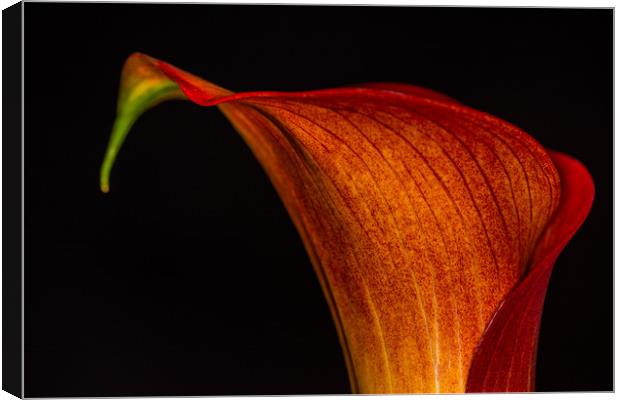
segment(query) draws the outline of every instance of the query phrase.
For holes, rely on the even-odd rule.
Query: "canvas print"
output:
[[[23,394],[27,397],[104,396],[169,396],[612,391],[612,272],[613,10],[603,9],[441,7],[24,3],[24,267]]]

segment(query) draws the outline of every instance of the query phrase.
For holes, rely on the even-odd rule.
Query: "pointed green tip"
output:
[[[110,192],[109,191],[109,180],[110,170],[111,166],[106,168],[106,163],[104,160],[104,164],[101,170],[100,177],[100,188],[101,192],[106,193]]]
[[[110,185],[109,183],[111,171],[115,161],[117,153],[129,131],[129,126],[123,131],[119,129],[119,121],[121,118],[117,117],[115,122],[103,162],[100,171],[100,190],[104,193],[109,193]]]
[[[117,116],[112,131],[104,159],[100,171],[100,188],[103,193],[108,193],[110,188],[109,180],[112,168],[116,159],[117,154],[121,147],[135,120],[139,115],[139,113],[135,113],[123,113]]]
[[[129,57],[124,66],[121,79],[121,85],[116,119],[114,123],[105,156],[100,170],[100,188],[102,192],[108,193],[110,188],[110,174],[118,153],[133,124],[140,115],[150,108],[164,101],[174,99],[187,99],[178,85],[161,72],[149,57],[136,53]]]

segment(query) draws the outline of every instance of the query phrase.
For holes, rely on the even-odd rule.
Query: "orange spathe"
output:
[[[491,319],[506,296],[523,280],[531,267],[533,253],[559,205],[562,194],[560,176],[549,153],[529,135],[502,120],[467,107],[428,89],[398,84],[369,84],[363,86],[295,93],[267,92],[233,93],[155,59],[137,53],[131,56],[125,67],[121,99],[131,98],[134,90],[157,92],[159,86],[173,83],[181,89],[166,98],[186,98],[198,104],[219,107],[253,151],[275,186],[298,230],[326,295],[339,334],[354,393],[406,393],[465,392],[475,352]],[[531,391],[534,382],[522,380],[516,387]],[[139,114],[155,103],[145,103]]]

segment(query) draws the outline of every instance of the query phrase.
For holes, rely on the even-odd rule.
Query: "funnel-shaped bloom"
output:
[[[273,182],[303,240],[329,304],[342,346],[354,393],[501,391],[533,391],[537,336],[546,288],[555,258],[589,213],[594,191],[590,175],[580,163],[567,156],[547,150],[521,130],[493,116],[468,108],[445,96],[426,89],[400,84],[373,84],[297,93],[257,92],[235,94],[163,62],[141,54],[130,56],[123,71],[117,118],[102,170],[101,187],[108,192],[110,170],[120,146],[134,121],[144,110],[166,99],[187,99],[203,106],[218,106],[251,148]]]

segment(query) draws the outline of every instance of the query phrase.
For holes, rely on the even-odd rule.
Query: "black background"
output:
[[[575,156],[587,166],[594,178],[597,192],[592,214],[559,259],[548,292],[539,347],[537,387],[541,391],[612,390],[612,10],[493,9],[170,5],[48,4],[25,3],[25,300],[25,396],[68,396],[346,393],[349,389],[343,359],[328,308],[298,236],[273,188],[248,149],[217,110],[174,101],[147,112],[133,127],[113,172],[111,194],[105,195],[98,191],[98,171],[114,116],[119,75],[124,59],[138,50],[167,61],[232,90],[309,90],[369,81],[397,81],[427,86],[519,125],[546,146]]]

